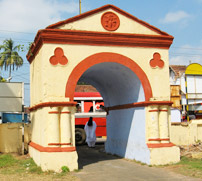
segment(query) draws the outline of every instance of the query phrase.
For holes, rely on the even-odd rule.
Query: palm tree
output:
[[[16,68],[16,70],[21,66],[23,65],[23,60],[21,56],[19,56],[18,51],[20,51],[21,45],[14,46],[14,41],[11,39],[7,39],[3,41],[3,45],[0,45],[0,50],[4,50],[1,52],[0,53],[0,64],[1,70],[4,66],[5,70],[8,70],[9,68],[9,77],[11,77],[11,68]]]

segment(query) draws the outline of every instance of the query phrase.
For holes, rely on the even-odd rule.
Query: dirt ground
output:
[[[87,145],[77,147],[79,158],[79,172],[74,172],[68,173],[65,175],[60,176],[54,173],[45,175],[37,174],[18,174],[12,175],[0,174],[0,181],[16,181],[20,180],[27,181],[60,181],[64,180],[73,181],[86,180],[88,177],[88,181],[91,181],[90,175],[96,175],[96,177],[100,175],[100,179],[97,180],[102,180],[103,176],[107,175],[109,179],[121,180],[123,175],[129,175],[124,177],[127,180],[135,180],[135,178],[142,180],[145,180],[141,178],[146,178],[146,173],[148,176],[148,178],[154,178],[151,180],[155,180],[157,174],[158,177],[157,180],[166,180],[167,172],[169,172],[169,175],[172,180],[199,180],[197,179],[191,178],[184,176],[176,174],[172,171],[175,171],[175,166],[166,168],[158,168],[150,167],[136,163],[132,161],[128,161],[112,155],[106,154],[104,150],[104,142],[97,144],[95,149],[89,148],[88,149]],[[200,143],[187,146],[180,146],[181,154],[182,156],[191,157],[195,154],[202,152],[202,144]],[[20,159],[25,159],[29,155],[20,156],[14,155]],[[120,171],[126,171],[123,173]],[[123,169],[122,166],[126,167]],[[166,177],[164,174],[165,171]],[[159,172],[158,170],[162,170]]]
[[[202,158],[202,153],[201,155],[202,149],[202,143],[200,142],[198,143],[197,143],[189,145],[183,146],[179,146],[180,148],[181,156],[184,156],[192,158],[198,158],[196,157],[201,158]]]
[[[20,175],[22,176],[16,175],[4,175],[0,174],[0,181],[64,181],[62,180],[71,181],[79,181],[79,179],[72,175],[64,176],[60,178],[57,178],[53,176],[49,176],[33,175]]]

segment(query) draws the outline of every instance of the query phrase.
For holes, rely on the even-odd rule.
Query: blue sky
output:
[[[169,52],[170,60],[170,64],[183,65],[187,65],[190,63],[198,63],[202,64],[202,0],[123,0],[82,0],[82,13],[102,6],[108,4],[112,4],[146,22],[174,36],[174,41]],[[4,0],[0,0],[0,45],[4,39],[12,38],[15,42],[15,43],[27,46],[29,42],[32,42],[36,34],[37,30],[42,29],[49,25],[59,21],[64,20],[79,14],[79,0]],[[26,59],[25,54],[27,53],[19,53],[24,59],[24,65],[16,71],[12,72],[12,82],[25,82],[25,105],[29,107],[29,64]],[[8,73],[3,70],[0,70],[1,75],[6,78],[8,77]]]

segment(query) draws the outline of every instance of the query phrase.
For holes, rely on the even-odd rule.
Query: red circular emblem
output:
[[[120,24],[120,20],[119,18],[115,13],[111,12],[107,12],[103,14],[101,18],[101,23],[104,28],[105,29],[109,31],[113,31],[117,30]]]

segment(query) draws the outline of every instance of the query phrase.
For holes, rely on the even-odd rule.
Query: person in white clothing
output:
[[[92,117],[90,117],[88,122],[86,124],[84,128],[86,135],[86,141],[88,145],[88,147],[95,147],[96,139],[96,133],[95,135],[96,128],[97,126],[95,122],[94,122]]]

